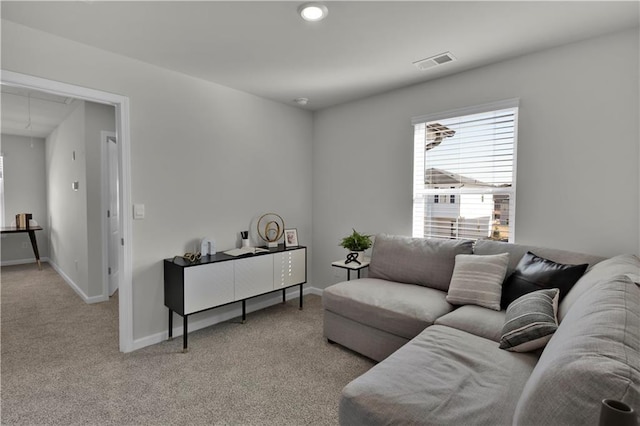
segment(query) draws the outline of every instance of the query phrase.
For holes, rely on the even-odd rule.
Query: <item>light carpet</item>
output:
[[[340,391],[346,384],[372,367],[374,363],[337,345],[329,345],[322,336],[322,316],[321,297],[313,295],[305,296],[304,311],[299,311],[297,298],[248,315],[246,325],[236,319],[188,334],[190,353],[181,353],[182,337],[125,354],[118,352],[118,316],[117,295],[108,302],[86,305],[47,263],[40,272],[33,264],[1,268],[1,424],[43,425],[47,424],[120,425],[218,424],[249,425],[336,425]]]

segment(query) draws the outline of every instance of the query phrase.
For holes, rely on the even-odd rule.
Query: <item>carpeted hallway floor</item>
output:
[[[181,337],[124,355],[118,351],[117,296],[106,302],[87,306],[47,263],[40,272],[33,264],[1,268],[1,422],[8,425],[80,424],[103,425],[237,424],[248,425],[336,425],[340,390],[350,381],[372,367],[373,362],[335,345],[329,345],[322,337],[321,297],[305,295],[305,309],[299,312],[297,299],[249,314],[246,325],[234,320],[191,333],[189,341],[190,353],[181,354]]]

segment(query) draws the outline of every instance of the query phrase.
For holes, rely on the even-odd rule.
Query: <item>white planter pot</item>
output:
[[[350,252],[347,258],[347,260],[348,260],[354,257],[353,254],[354,254],[358,257],[355,257],[355,260],[357,260],[357,262],[363,263],[364,261],[364,257],[365,251],[358,251],[356,252]]]

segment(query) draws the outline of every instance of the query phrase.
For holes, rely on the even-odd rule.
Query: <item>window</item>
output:
[[[515,209],[515,178],[518,100],[509,100],[501,102],[431,115],[413,118],[414,135],[413,236],[430,238],[491,239],[513,242]]]

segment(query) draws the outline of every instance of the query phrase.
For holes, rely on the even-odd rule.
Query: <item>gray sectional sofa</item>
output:
[[[490,241],[436,240],[378,235],[374,243],[368,277],[334,284],[323,291],[325,338],[380,362],[369,371],[346,386],[341,395],[339,418],[342,425],[412,424],[451,425],[534,425],[597,424],[601,401],[606,398],[623,401],[638,411],[640,406],[640,259],[634,255],[621,255],[609,259],[573,252]],[[507,316],[514,316],[515,307],[509,306],[509,312],[471,303],[458,304],[460,299],[451,297],[456,261],[489,259],[501,253],[509,253],[504,278],[510,277],[528,251],[552,262],[568,265],[588,264],[588,269],[558,303],[557,296],[553,301],[558,324],[539,349],[516,352],[500,348]]]

